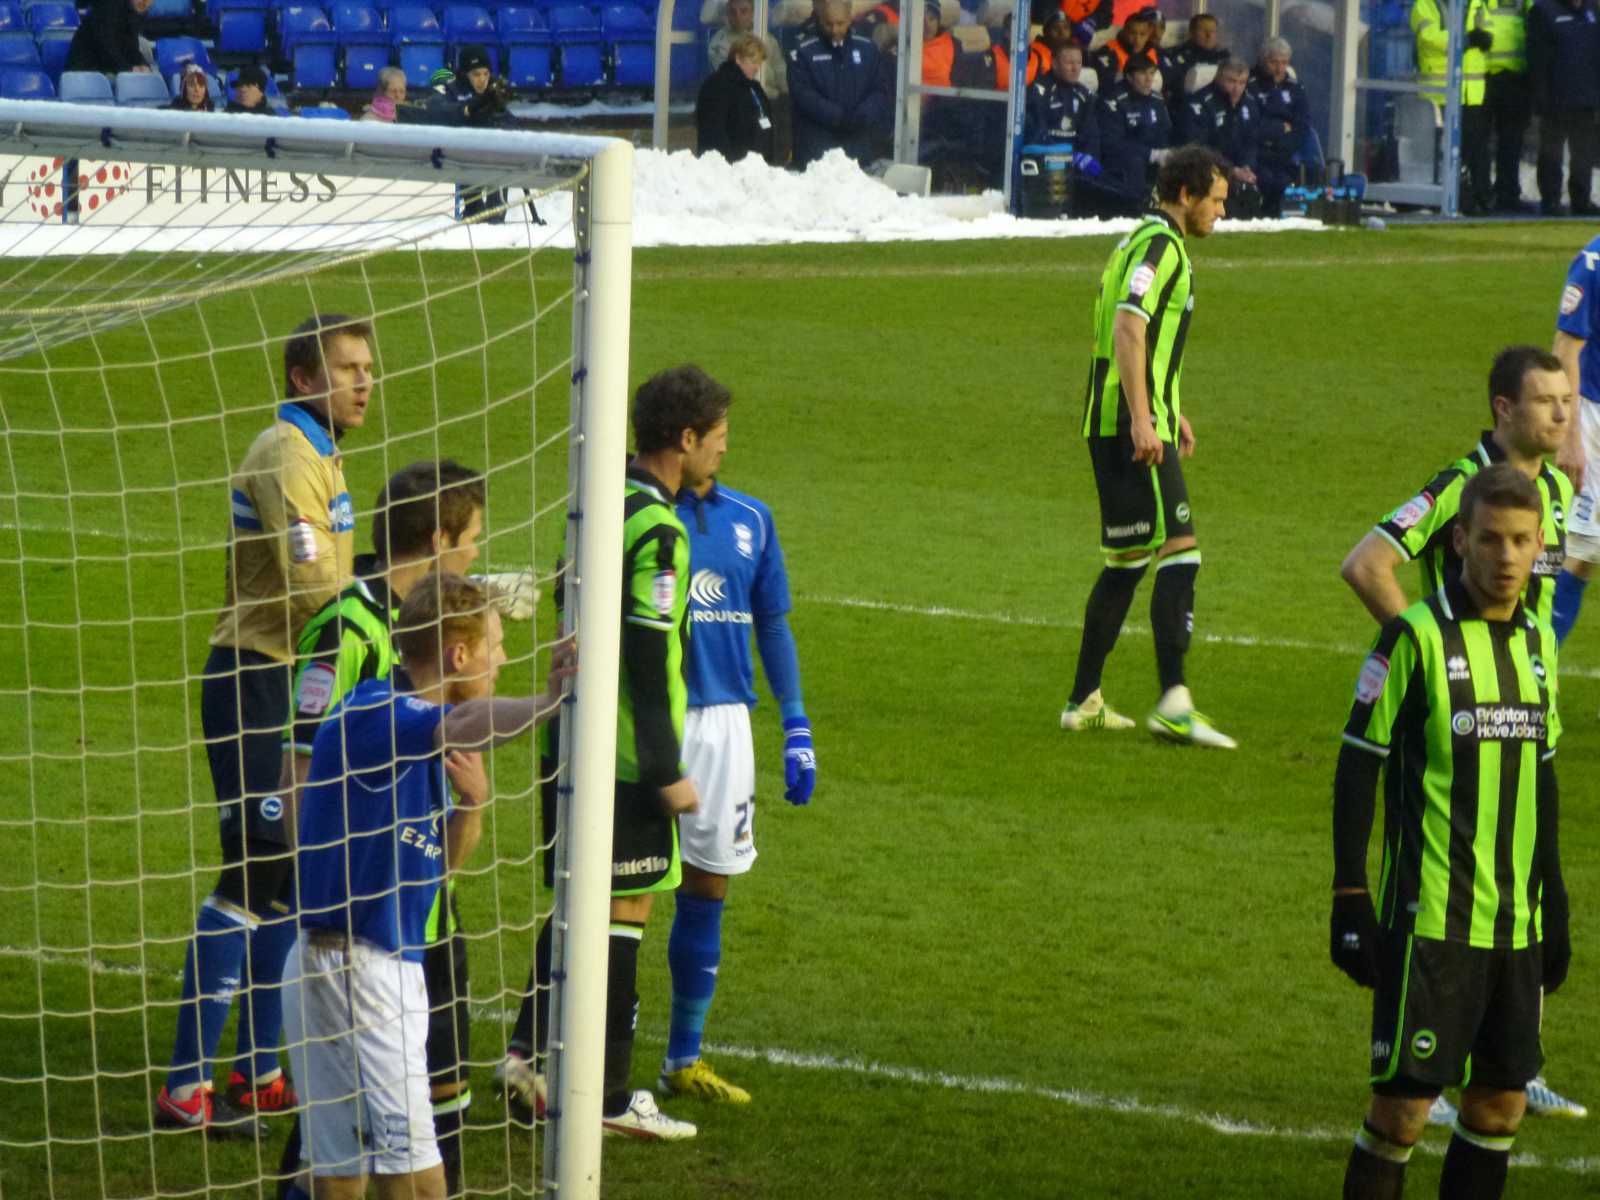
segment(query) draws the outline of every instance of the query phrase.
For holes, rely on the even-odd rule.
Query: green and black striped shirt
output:
[[[1376,906],[1381,923],[1421,938],[1456,942],[1482,948],[1522,948],[1539,941],[1540,876],[1536,858],[1538,777],[1541,761],[1553,755],[1560,731],[1556,700],[1555,639],[1551,627],[1519,603],[1510,621],[1481,619],[1459,577],[1450,576],[1441,589],[1385,625],[1362,668],[1344,737],[1345,744],[1385,757],[1383,859]]]
[[[685,669],[688,640],[689,539],[672,499],[661,482],[640,468],[628,468],[624,504],[623,621],[619,695],[616,776],[620,782],[667,786],[685,776],[681,750],[688,696]]]
[[[1129,311],[1146,322],[1146,387],[1157,437],[1170,444],[1177,444],[1180,413],[1179,391],[1184,345],[1194,303],[1192,270],[1182,234],[1169,214],[1151,211],[1116,247],[1104,271],[1094,311],[1094,343],[1082,427],[1084,437],[1114,437],[1130,427],[1131,419],[1114,350],[1114,332],[1118,311]]]
[[[1416,495],[1383,518],[1374,528],[1406,559],[1415,559],[1421,568],[1424,595],[1437,591],[1447,577],[1458,575],[1460,567],[1452,536],[1465,483],[1483,468],[1505,460],[1505,454],[1490,431],[1485,431],[1473,451],[1439,472]],[[1551,621],[1556,581],[1565,557],[1567,525],[1574,489],[1566,474],[1548,464],[1543,464],[1536,482],[1541,495],[1544,550],[1535,563],[1522,599],[1543,622]]]

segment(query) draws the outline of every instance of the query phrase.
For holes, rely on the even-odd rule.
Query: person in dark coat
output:
[[[92,71],[111,75],[126,71],[148,72],[152,69],[141,52],[139,36],[143,15],[150,7],[152,0],[94,0],[93,7],[78,28],[72,40],[64,69],[68,71]]]
[[[1163,78],[1163,87],[1174,123],[1179,124],[1179,109],[1188,97],[1186,80],[1189,71],[1196,66],[1207,65],[1219,66],[1230,58],[1229,50],[1218,45],[1219,29],[1217,18],[1213,13],[1196,14],[1189,22],[1185,41],[1169,51],[1162,51],[1161,69]]]
[[[1128,60],[1123,90],[1100,95],[1097,119],[1101,136],[1103,173],[1092,182],[1091,194],[1099,194],[1101,215],[1137,215],[1148,203],[1156,169],[1173,147],[1171,119],[1163,98],[1155,92],[1156,66],[1142,55]]]
[[[1082,48],[1072,41],[1054,51],[1050,72],[1029,88],[1026,95],[1024,143],[1047,145],[1072,144],[1075,156],[1083,154],[1097,160],[1100,154],[1100,136],[1095,95],[1080,81],[1084,60]]]
[[[880,53],[871,39],[851,32],[851,9],[847,0],[822,0],[818,36],[804,41],[791,51],[788,73],[793,111],[794,164],[802,168],[834,148],[840,148],[862,165],[868,164],[879,127],[886,123],[891,113],[891,96],[884,90]]]
[[[1537,176],[1542,212],[1554,215],[1560,207],[1564,149],[1570,149],[1571,159],[1568,187],[1574,215],[1594,216],[1597,212],[1591,193],[1592,171],[1600,155],[1600,128],[1596,128],[1600,107],[1600,17],[1595,0],[1535,0],[1527,15],[1527,49],[1535,110],[1539,116]]]
[[[736,162],[754,153],[769,163],[774,159],[774,130],[770,101],[758,78],[765,63],[767,51],[761,39],[747,32],[735,37],[730,45],[728,58],[704,82],[697,97],[696,116],[698,153],[719,152],[728,162]]]
[[[1219,67],[1215,80],[1189,97],[1180,134],[1182,140],[1210,147],[1230,163],[1227,215],[1235,218],[1261,214],[1276,216],[1281,213],[1282,194],[1290,181],[1288,175],[1260,163],[1262,115],[1258,104],[1247,94],[1248,68],[1240,60],[1228,60]]]
[[[251,64],[240,68],[234,79],[234,97],[225,108],[226,113],[272,116],[280,115],[268,102],[266,96],[268,77],[264,69],[257,65]]]
[[[1262,48],[1259,65],[1248,83],[1248,94],[1259,108],[1262,119],[1259,166],[1292,180],[1297,172],[1296,156],[1306,144],[1311,128],[1310,106],[1304,87],[1288,74],[1292,53],[1291,45],[1283,38],[1271,38]]]

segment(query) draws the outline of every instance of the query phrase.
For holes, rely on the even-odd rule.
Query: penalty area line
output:
[[[1272,1125],[1215,1112],[1209,1112],[1072,1088],[1049,1087],[1004,1077],[966,1075],[884,1063],[875,1060],[785,1049],[707,1042],[706,1050],[721,1057],[764,1063],[777,1069],[849,1074],[912,1086],[981,1095],[1008,1096],[1042,1100],[1072,1108],[1192,1125],[1223,1137],[1253,1137],[1307,1143],[1338,1143],[1350,1140],[1350,1129],[1304,1128]],[[50,966],[70,965],[85,967],[96,974],[178,980],[182,973],[141,968],[137,965],[105,963],[81,950],[49,950],[0,944],[0,957],[26,958]],[[1525,1169],[1550,1169],[1583,1176],[1600,1175],[1600,1156],[1551,1157],[1519,1152],[1513,1155],[1510,1165]],[[473,1020],[504,1025],[514,1020],[516,1011],[500,1005],[481,1003],[472,1005]],[[1441,1157],[1443,1146],[1423,1141],[1417,1147],[1423,1153]],[[664,1046],[665,1037],[642,1033],[637,1041]],[[28,1019],[13,1013],[5,1015],[7,1020]]]
[[[995,624],[1011,627],[1050,629],[1072,632],[1082,630],[1082,622],[1006,611],[987,611],[940,605],[919,605],[857,597],[796,593],[795,600],[824,606],[872,611],[927,618]],[[1339,656],[1355,660],[1367,654],[1371,645],[1241,634],[1199,632],[1193,634],[1193,640],[1208,645],[1299,651]],[[1600,668],[1563,665],[1560,670],[1563,675],[1587,678],[1600,678]],[[1149,627],[1128,621],[1122,628],[1123,634],[1144,637],[1152,636]]]

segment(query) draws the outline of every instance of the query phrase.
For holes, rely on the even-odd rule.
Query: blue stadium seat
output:
[[[149,72],[124,71],[117,74],[115,80],[115,97],[117,105],[148,108],[164,107],[171,102],[171,95],[161,75]]]
[[[337,86],[338,66],[337,48],[332,44],[315,44],[301,43],[295,47],[291,60],[290,84],[294,89],[327,90]]]
[[[155,21],[164,20],[169,22],[186,23],[194,19],[194,10],[192,0],[153,0],[145,15],[147,21]]]
[[[55,92],[48,76],[39,68],[23,66],[0,66],[0,99],[12,99],[16,100],[33,99],[38,100],[55,98]]]
[[[464,44],[485,44],[495,41],[496,31],[493,19],[484,8],[473,5],[452,4],[444,8],[442,15],[442,23],[447,42],[452,48]],[[456,56],[452,49],[451,58]]]
[[[180,72],[188,62],[197,63],[210,74],[214,69],[205,45],[198,38],[183,36],[160,38],[155,43],[156,66],[162,78]]]
[[[344,86],[355,90],[375,87],[378,71],[389,64],[391,55],[389,35],[376,8],[364,3],[337,3],[333,7],[330,14],[338,43],[342,48]]]
[[[39,32],[36,39],[36,50],[43,69],[54,80],[58,80],[65,67],[75,31],[70,29],[50,29]]]
[[[329,106],[313,106],[300,109],[299,114],[303,118],[347,121],[351,119],[350,115],[345,109]]]
[[[36,36],[45,30],[56,29],[75,30],[80,23],[78,11],[75,6],[69,3],[62,3],[53,1],[46,3],[34,3],[27,9],[27,23]]]
[[[11,67],[43,70],[33,37],[25,32],[0,33],[0,67]]]
[[[63,72],[59,80],[58,94],[61,100],[73,103],[112,105],[115,101],[111,83],[104,74],[92,71]]]
[[[219,54],[240,55],[258,55],[266,53],[268,47],[266,10],[264,6],[239,4],[236,0],[226,0],[213,17],[217,33],[216,48]]]
[[[343,86],[352,90],[364,90],[373,89],[377,86],[379,73],[391,64],[391,51],[387,45],[374,46],[350,46],[343,51]]]
[[[608,5],[600,11],[602,34],[613,65],[612,82],[621,87],[653,87],[655,78],[655,20],[641,9],[623,5]]]
[[[292,56],[295,49],[302,45],[335,46],[337,39],[327,13],[321,7],[303,4],[296,4],[278,9],[278,31],[285,56]]]
[[[21,8],[17,5],[12,3],[0,3],[0,32],[8,33],[25,31],[27,27]]]
[[[589,9],[578,5],[562,5],[550,9],[547,14],[552,39],[558,51],[558,76],[562,87],[595,87],[605,83],[600,24]]]
[[[389,29],[400,67],[405,71],[409,87],[427,87],[432,72],[445,65],[445,41],[443,31],[431,9],[412,4],[395,5],[389,12]]]
[[[521,90],[548,88],[553,81],[553,51],[550,37],[542,11],[526,4],[504,6],[497,13],[500,41],[504,49],[505,76],[512,87]]]

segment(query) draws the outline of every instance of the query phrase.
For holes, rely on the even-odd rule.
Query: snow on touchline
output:
[[[773,168],[753,157],[731,165],[717,155],[640,150],[635,155],[634,245],[642,247],[1080,237],[1126,231],[1134,221],[1025,220],[1003,213],[1001,195],[902,197],[870,177],[838,150],[799,173]],[[415,204],[402,219],[384,221],[381,199],[356,208],[341,203],[338,219],[267,226],[242,209],[203,212],[191,205],[178,224],[121,227],[108,220],[87,219],[81,226],[0,222],[0,256],[119,254],[134,252],[263,252],[317,249],[350,251],[406,244],[422,236],[428,248],[460,250],[572,245],[570,193],[557,193],[537,201],[546,226],[529,228],[525,207],[513,207],[505,224],[463,226],[444,216],[421,216]],[[1302,219],[1221,223],[1218,231],[1321,230],[1321,222]],[[447,207],[451,193],[439,185],[408,185],[435,192],[431,212]]]

